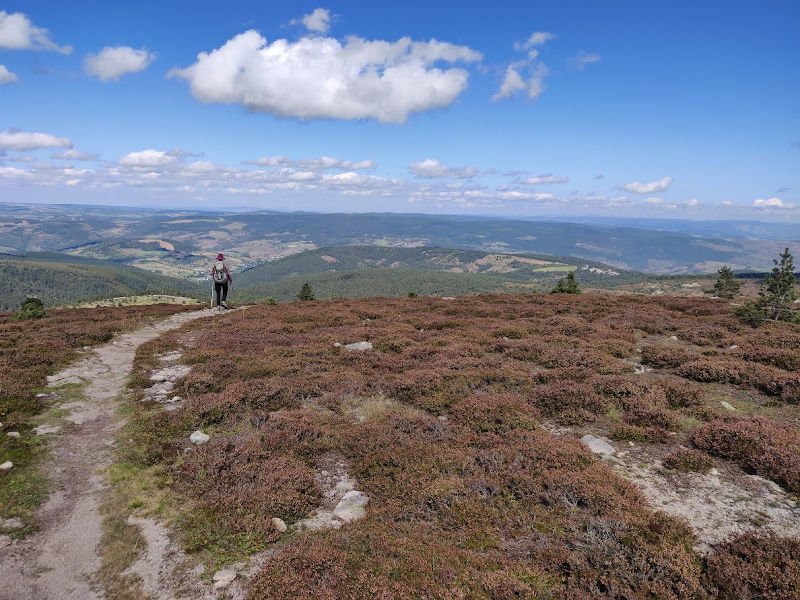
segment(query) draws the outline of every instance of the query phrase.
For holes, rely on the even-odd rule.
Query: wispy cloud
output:
[[[250,161],[245,161],[245,164],[266,167],[276,167],[305,169],[313,171],[324,170],[362,170],[375,168],[375,164],[371,159],[356,162],[324,156],[318,158],[308,159],[292,159],[282,156],[263,157]]]
[[[650,194],[662,192],[669,188],[673,180],[670,176],[651,182],[643,182],[635,181],[617,186],[619,189],[633,193],[642,194]]]
[[[6,150],[25,151],[47,148],[71,148],[73,144],[68,138],[58,137],[50,134],[35,132],[26,132],[15,130],[8,130],[0,134],[0,149]]]
[[[570,68],[577,70],[583,70],[589,64],[600,62],[602,59],[600,55],[595,53],[589,53],[582,51],[575,56],[568,59],[567,61]]]
[[[524,183],[532,185],[545,184],[551,184],[564,183],[569,181],[569,177],[555,176],[551,173],[548,173],[536,176],[524,180]]]
[[[475,166],[459,167],[453,167],[446,165],[435,159],[429,159],[413,162],[408,165],[408,169],[415,177],[436,179],[437,178],[451,178],[468,179],[477,176],[480,172],[479,168]]]
[[[17,82],[18,78],[16,74],[8,70],[4,65],[0,65],[0,85],[12,83]]]
[[[537,48],[556,37],[552,32],[534,32],[523,42],[515,42],[514,47],[518,52],[527,51],[527,56],[519,60],[511,62],[505,69],[503,79],[497,92],[491,97],[495,101],[511,97],[524,90],[531,101],[537,99],[544,90],[544,79],[549,73],[547,66],[538,58],[539,52]]]

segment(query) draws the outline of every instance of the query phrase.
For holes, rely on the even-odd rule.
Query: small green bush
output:
[[[47,316],[42,301],[37,297],[33,296],[29,296],[22,303],[19,311],[13,315],[13,319],[16,320],[39,319]]]

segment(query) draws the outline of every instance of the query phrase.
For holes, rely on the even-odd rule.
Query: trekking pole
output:
[[[210,309],[213,309],[214,303],[214,299],[215,289],[213,284],[212,282],[211,294]]]

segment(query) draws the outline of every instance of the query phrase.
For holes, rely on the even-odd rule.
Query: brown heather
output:
[[[747,554],[731,544],[707,563],[692,550],[693,538],[685,524],[649,508],[640,492],[569,436],[555,437],[541,427],[542,421],[570,424],[602,423],[616,413],[619,438],[675,443],[669,433],[683,422],[716,417],[703,384],[686,380],[679,370],[698,362],[710,366],[715,378],[688,377],[697,381],[729,381],[738,386],[755,386],[780,401],[795,374],[784,369],[800,352],[800,340],[790,324],[769,324],[757,331],[737,323],[727,303],[699,299],[638,297],[506,295],[466,297],[451,301],[432,298],[319,301],[260,306],[210,322],[197,323],[140,348],[135,376],[142,383],[156,353],[180,345],[193,370],[178,386],[186,401],[183,409],[169,413],[144,405],[132,418],[139,450],[135,460],[166,465],[188,509],[183,530],[190,550],[231,548],[243,537],[258,548],[277,539],[268,518],[278,515],[290,524],[309,514],[321,497],[313,478],[319,459],[338,455],[370,499],[366,517],[334,531],[291,533],[265,565],[249,591],[249,599],[412,599],[608,598],[709,599],[723,594],[738,560],[750,574],[730,597],[757,597],[766,588],[789,589],[796,552],[786,541],[753,541],[777,582],[763,582]],[[729,421],[714,421],[700,426],[693,438],[698,447],[745,464],[795,490],[787,455],[797,435],[795,426],[763,419],[733,421],[769,460],[769,468],[745,450],[730,450],[717,434]],[[651,346],[655,336],[677,336],[692,360],[669,361],[658,374],[634,375],[637,340],[645,334]],[[786,379],[779,389],[741,375],[764,367]],[[199,427],[212,436],[208,445],[187,450],[187,435]],[[333,345],[370,340],[375,350],[351,353]],[[748,351],[727,351],[732,343]]]

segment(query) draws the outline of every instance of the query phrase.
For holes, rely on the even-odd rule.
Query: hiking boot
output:
[[[225,301],[222,301],[221,306],[226,309],[230,309],[230,308]]]

